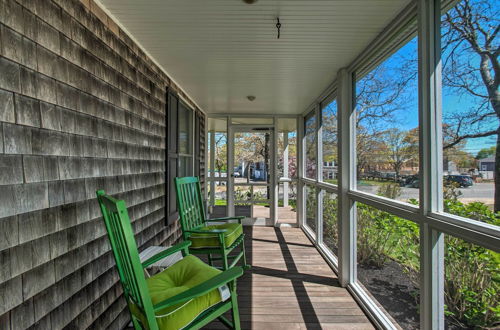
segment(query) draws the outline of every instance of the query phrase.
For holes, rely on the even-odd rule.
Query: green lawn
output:
[[[359,185],[366,185],[371,186],[375,185],[380,186],[387,184],[388,182],[388,181],[369,180],[368,180],[358,180],[357,183]],[[391,183],[393,182],[389,181]]]

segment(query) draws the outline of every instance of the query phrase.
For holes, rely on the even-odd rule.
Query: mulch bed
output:
[[[366,288],[369,292],[403,329],[419,329],[418,296],[418,288],[410,281],[409,276],[397,262],[389,261],[381,268],[358,264],[358,279]]]

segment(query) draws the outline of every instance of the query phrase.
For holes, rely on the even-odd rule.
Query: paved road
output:
[[[458,199],[465,202],[479,201],[489,205],[493,205],[494,195],[494,183],[476,183],[472,186],[467,188],[458,188],[462,192],[462,196]],[[399,200],[405,201],[411,198],[418,198],[419,189],[402,187],[401,195]],[[359,186],[359,190],[371,193],[376,194],[378,187],[377,185],[370,186],[366,185],[362,185],[364,186]]]

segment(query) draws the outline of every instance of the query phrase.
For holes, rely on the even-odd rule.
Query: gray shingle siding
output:
[[[179,224],[166,227],[164,221],[165,92],[171,81],[115,23],[89,1],[63,0],[0,0],[0,293],[0,329],[26,328],[35,325],[41,329],[123,327],[129,320],[105,230],[94,195],[98,187],[127,201],[139,246],[170,244],[179,238]],[[186,98],[177,86],[170,86]]]

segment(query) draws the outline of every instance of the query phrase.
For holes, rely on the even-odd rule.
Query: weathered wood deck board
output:
[[[238,289],[242,329],[375,329],[371,323],[346,289],[340,287],[336,276],[299,228],[284,228],[256,227],[245,227],[247,255],[252,268],[238,281]],[[206,327],[206,329],[226,329],[222,324],[215,322]]]

